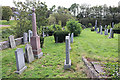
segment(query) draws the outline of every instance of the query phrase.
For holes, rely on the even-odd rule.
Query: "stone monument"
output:
[[[96,31],[97,27],[97,19],[95,22],[95,30],[93,31]]]
[[[31,30],[28,31],[29,37],[29,41],[30,43],[30,39],[33,35],[33,34]]]
[[[102,31],[102,25],[100,29],[100,34],[102,35],[103,34]]]
[[[68,34],[69,38],[69,48],[71,51],[70,40],[70,33]]]
[[[16,44],[14,38],[14,37],[15,36],[11,35],[7,38],[9,38],[10,47],[12,48],[16,48]]]
[[[67,69],[71,67],[71,65],[70,54],[69,45],[69,39],[70,41],[69,36],[66,36],[66,59],[64,63],[64,69]]]
[[[73,38],[74,36],[72,32],[71,37],[71,43],[73,43]]]
[[[25,49],[25,58],[28,63],[32,63],[30,62],[34,61],[34,56],[32,50],[32,46],[31,48],[30,44],[26,44]]]
[[[32,26],[33,36],[31,38],[31,42],[30,43],[32,47],[33,53],[36,58],[38,58],[42,57],[43,53],[40,47],[40,38],[37,34],[36,23],[36,18],[35,9],[33,7],[32,20]]]
[[[23,33],[23,42],[24,44],[28,43],[28,40],[27,33]]]
[[[25,66],[25,62],[23,50],[22,48],[17,48],[15,52],[16,61],[17,71],[15,73],[21,74],[27,67]]]

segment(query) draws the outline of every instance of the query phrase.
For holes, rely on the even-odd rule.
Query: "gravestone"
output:
[[[10,47],[13,48],[17,47],[16,46],[15,39],[14,41],[14,37],[15,36],[11,35],[7,38],[9,38]]]
[[[99,30],[98,32],[99,28],[96,28],[96,33],[99,33]]]
[[[111,27],[110,29],[110,34],[108,38],[111,39],[109,38],[113,38],[113,32]]]
[[[70,54],[69,45],[69,39],[70,41],[69,36],[66,36],[66,59],[64,63],[64,69],[67,69],[71,67],[71,65]]]
[[[102,31],[102,25],[100,29],[100,34],[102,35],[103,34]]]
[[[31,48],[30,44],[26,44],[25,49],[25,58],[28,63],[32,63],[30,62],[34,61],[34,56],[32,50],[32,46]]]
[[[107,26],[106,24],[105,27],[104,35],[108,35],[108,31]]]
[[[30,39],[33,35],[33,34],[31,30],[28,31],[29,37],[29,41],[30,43]]]
[[[71,43],[73,43],[73,36],[74,36],[72,32],[71,37]]]
[[[23,42],[25,45],[28,41],[27,40],[28,36],[27,38],[27,33],[23,33]]]
[[[40,38],[37,34],[36,20],[36,18],[35,9],[33,7],[33,9],[32,12],[33,10],[32,17],[32,26],[33,36],[31,38],[30,44],[31,44],[34,56],[37,58],[39,58],[43,56],[43,53],[41,48],[40,47]]]
[[[44,30],[43,32],[43,39],[44,37]]]
[[[25,62],[23,50],[22,48],[17,48],[15,52],[16,60],[17,71],[15,73],[21,74],[27,67],[25,66]]]
[[[114,28],[114,22],[112,22],[112,28]]]
[[[97,19],[95,22],[95,30],[93,31],[96,31],[97,27]]]
[[[70,41],[69,39],[69,48],[71,51]],[[70,33],[68,35],[70,40]]]

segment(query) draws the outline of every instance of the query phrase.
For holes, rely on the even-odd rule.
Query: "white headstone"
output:
[[[32,49],[33,48],[29,45],[31,44],[26,44],[25,49],[25,58],[28,63],[32,63],[30,62],[34,61],[34,57]]]
[[[15,36],[11,35],[7,38],[9,38],[10,47],[13,48],[17,47],[16,46],[15,39],[14,41],[14,37]]]
[[[112,38],[112,28],[110,28],[110,34],[108,38],[110,38],[108,39]]]
[[[27,67],[25,66],[25,62],[23,50],[22,48],[17,48],[15,52],[16,60],[17,71],[15,73],[21,74]]]
[[[102,31],[102,25],[100,29],[100,34],[102,35],[103,34]]]

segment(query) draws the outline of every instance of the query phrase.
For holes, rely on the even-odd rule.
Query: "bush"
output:
[[[41,48],[43,48],[44,40],[44,38],[42,37],[40,37],[40,44]]]
[[[94,31],[95,29],[95,27],[93,27],[92,26],[91,31]]]
[[[54,34],[55,43],[60,42],[60,43],[65,41],[65,37],[69,35],[67,34],[70,32],[66,31],[55,31]],[[57,39],[58,37],[58,41]]]
[[[82,29],[81,24],[77,21],[70,19],[71,20],[67,21],[67,25],[66,23],[67,28],[70,33],[74,33],[74,36],[77,36],[81,33]]]
[[[115,23],[113,30],[114,33],[120,33],[120,23],[116,24]]]

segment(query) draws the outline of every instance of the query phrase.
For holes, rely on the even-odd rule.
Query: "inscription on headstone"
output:
[[[17,48],[15,52],[16,61],[17,71],[15,73],[21,74],[27,67],[25,66],[25,62],[23,50],[22,48]]]
[[[14,41],[14,37],[15,36],[11,35],[7,38],[9,38],[10,47],[13,48],[17,47],[16,46],[15,39]]]

